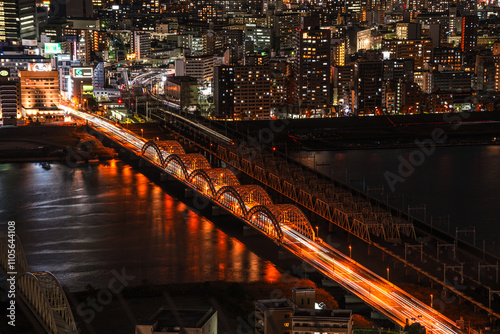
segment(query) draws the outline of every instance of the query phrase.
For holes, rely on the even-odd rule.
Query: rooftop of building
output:
[[[51,60],[40,55],[24,54],[23,53],[11,52],[4,50],[0,52],[0,59],[4,59],[29,60],[37,60],[49,62]]]
[[[268,299],[266,300],[259,300],[255,301],[256,306],[257,305],[261,305],[266,308],[269,309],[273,309],[288,308],[292,309],[293,305],[291,301],[287,299]]]
[[[292,289],[292,291],[297,292],[315,292],[315,288],[313,287],[296,287]]]
[[[294,310],[293,316],[296,317],[304,316],[311,317],[309,316],[324,317],[346,318],[347,320],[351,318],[352,312],[351,310],[341,310],[321,309],[298,308]]]
[[[178,331],[182,328],[202,328],[205,324],[216,312],[215,310],[211,308],[207,310],[197,310],[193,309],[187,310],[176,310],[161,308],[153,318],[152,320],[156,322],[155,331],[164,331],[166,330],[170,332],[174,331]],[[145,323],[140,324],[153,324],[149,321]]]
[[[196,82],[197,80],[196,78],[188,76],[167,76],[167,80],[174,83],[189,82]]]

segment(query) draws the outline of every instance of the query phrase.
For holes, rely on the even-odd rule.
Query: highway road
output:
[[[410,323],[417,322],[426,327],[428,333],[458,333],[462,334],[466,333],[459,329],[454,322],[430,307],[419,301],[406,292],[351,259],[329,245],[319,240],[311,240],[286,225],[282,224],[281,228],[283,232],[283,246],[321,272],[335,281],[398,324],[404,326],[408,318]],[[140,153],[142,148],[146,141],[123,128],[102,118],[74,110],[65,106],[60,106],[71,115],[84,119],[90,122],[99,130],[136,152]],[[194,186],[185,181],[188,186],[195,188]],[[245,221],[245,217],[237,217]]]

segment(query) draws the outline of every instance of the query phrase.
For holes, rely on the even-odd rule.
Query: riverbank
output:
[[[116,157],[116,153],[111,149],[105,146],[94,136],[86,131],[86,127],[82,126],[51,126],[32,126],[4,127],[0,128],[0,162],[30,162],[53,161],[65,161],[69,160],[74,162],[94,160],[107,160]]]

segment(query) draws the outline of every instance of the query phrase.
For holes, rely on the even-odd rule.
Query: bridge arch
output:
[[[26,272],[17,279],[17,285],[22,299],[35,311],[34,313],[49,333],[55,334],[62,333],[77,333],[77,330],[73,315],[65,294],[59,282],[53,274],[49,272],[38,272],[36,273]]]
[[[290,227],[304,236],[305,236],[311,240],[315,240],[316,235],[314,229],[305,215],[297,206],[290,204],[276,204],[271,206],[270,207],[271,211],[275,212],[278,218],[278,221],[282,224]]]
[[[253,225],[270,236],[276,239],[281,242],[283,237],[283,233],[279,223],[274,213],[270,210],[268,206],[262,205],[257,205],[248,211],[246,219]]]
[[[293,230],[310,239],[315,241],[315,232],[309,221],[302,211],[296,206],[292,204],[273,204],[271,205],[267,205],[267,207],[274,216],[281,226],[282,225],[292,228]]]
[[[272,200],[264,189],[257,185],[241,185],[237,186],[226,186],[219,189],[215,197],[215,200],[230,210],[239,214],[244,217],[246,217],[249,210],[257,205],[267,205],[272,204]]]
[[[190,172],[199,169],[207,169],[211,168],[210,164],[204,156],[198,153],[189,153],[187,154],[171,154],[166,158],[162,167],[169,173],[179,178],[184,179],[188,179]]]
[[[193,171],[189,176],[188,181],[199,190],[212,198],[214,198],[217,192],[221,187],[228,186],[236,186],[241,185],[233,172],[226,168],[211,168],[209,169],[198,169]]]
[[[170,154],[186,154],[183,148],[179,142],[172,140],[160,141],[156,141],[150,140],[144,144],[141,150],[141,154],[145,155],[148,153],[152,155],[152,161],[159,162],[161,166],[164,166],[165,160]]]
[[[211,180],[209,175],[207,174],[206,169],[199,169],[194,171],[190,174],[188,178],[188,182],[192,184],[195,188],[212,199],[216,195],[216,190]]]

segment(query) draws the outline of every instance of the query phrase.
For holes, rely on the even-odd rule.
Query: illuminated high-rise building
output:
[[[0,2],[0,28],[0,42],[5,41],[19,41],[22,39],[31,39],[36,37],[36,26],[35,22],[36,14],[35,0],[5,0]]]
[[[383,61],[363,61],[355,64],[354,68],[356,97],[355,106],[355,110],[360,114],[369,114],[378,113],[378,111],[382,110],[383,105],[382,96],[382,87],[384,70]]]
[[[293,51],[294,45],[294,41],[296,29],[300,28],[300,15],[295,13],[291,14],[287,13],[285,14],[280,14],[272,16],[273,32],[272,37],[273,39],[271,44],[272,48],[276,51],[282,51],[288,53]]]
[[[234,119],[267,119],[270,117],[271,99],[270,67],[267,64],[263,66],[235,66],[234,69],[234,107]]]
[[[234,116],[234,66],[214,66],[214,94],[215,114],[217,118],[226,119],[232,119]]]
[[[431,63],[431,54],[433,45],[432,40],[428,39],[414,40],[403,40],[393,39],[389,40],[385,39],[382,42],[382,51],[389,53],[391,59],[414,59],[414,64],[415,70],[423,70],[425,63]]]
[[[142,2],[142,6],[143,10],[147,13],[159,13],[160,11],[160,1],[158,0],[143,0]],[[97,0],[92,0],[95,1],[99,1]]]
[[[463,52],[469,52],[474,50],[477,44],[478,24],[478,15],[467,15],[462,17],[462,34],[461,47]]]
[[[131,35],[131,52],[135,55],[135,59],[142,59],[148,57],[151,53],[151,38],[150,33],[138,31],[133,31]]]
[[[11,80],[9,73],[9,69],[5,68],[0,68],[0,123],[4,125],[17,125],[17,119],[21,117],[20,91],[20,87],[19,83],[15,80]]]
[[[272,82],[277,84],[280,80],[275,77],[271,78],[270,65],[257,66],[251,65],[249,66],[216,66],[214,69],[214,101],[217,117],[227,119],[269,119],[272,100],[272,93],[275,93],[274,100],[278,102],[278,95],[283,96],[283,85],[278,91],[277,87],[272,88]]]
[[[331,102],[330,83],[330,67],[331,63],[330,56],[330,42],[331,34],[330,30],[319,28],[319,20],[309,17],[303,17],[302,28],[297,30],[296,44],[295,49],[295,71],[297,79],[297,98],[299,110],[302,112],[320,113],[330,107]]]

